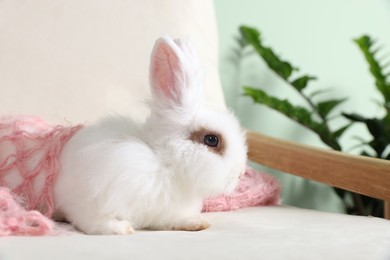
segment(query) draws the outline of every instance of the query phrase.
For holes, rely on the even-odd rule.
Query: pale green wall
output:
[[[287,98],[297,103],[301,101],[295,93],[271,72],[264,65],[256,56],[246,58],[240,66],[235,59],[233,50],[236,46],[234,37],[238,35],[238,27],[243,24],[257,27],[262,32],[265,44],[274,48],[278,54],[300,68],[302,72],[318,76],[319,80],[309,88],[314,89],[333,88],[329,97],[349,97],[349,101],[342,106],[341,110],[347,112],[356,112],[369,116],[379,115],[380,110],[375,104],[375,100],[380,100],[361,54],[352,39],[363,34],[370,34],[384,46],[390,61],[390,0],[330,0],[326,1],[310,0],[215,0],[220,42],[220,72],[227,102],[237,113],[245,127],[273,136],[324,147],[316,136],[277,113],[259,105],[254,105],[250,99],[240,96],[242,85],[258,86],[279,97]],[[293,177],[276,173],[283,185],[283,198],[285,203],[328,211],[341,211],[340,203],[330,188]],[[364,128],[355,127],[346,134],[347,138],[341,140],[344,147],[348,148],[357,143],[350,137],[354,135],[368,136]],[[335,126],[342,124],[345,120],[335,120]]]

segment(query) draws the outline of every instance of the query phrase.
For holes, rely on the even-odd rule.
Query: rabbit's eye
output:
[[[206,144],[208,146],[213,147],[217,147],[219,143],[219,139],[216,135],[210,134],[206,135],[205,134],[204,140],[204,144]]]
[[[189,139],[193,141],[194,142],[204,145],[208,148],[209,151],[220,155],[224,155],[226,148],[226,144],[224,140],[222,135],[218,132],[203,128],[200,129],[196,131],[195,131],[190,134]]]

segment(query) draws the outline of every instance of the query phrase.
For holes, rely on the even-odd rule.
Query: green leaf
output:
[[[248,45],[251,46],[264,61],[270,69],[276,73],[297,91],[309,105],[310,111],[304,107],[293,105],[287,100],[283,100],[270,96],[265,92],[259,89],[255,89],[248,87],[244,87],[244,95],[249,96],[256,102],[267,106],[283,114],[302,125],[310,129],[319,136],[321,140],[335,150],[342,150],[338,142],[338,136],[342,135],[342,130],[335,135],[329,128],[327,115],[339,104],[345,100],[330,100],[315,104],[310,97],[305,95],[303,91],[307,86],[310,81],[316,78],[308,75],[303,75],[295,79],[291,79],[293,72],[299,70],[288,62],[281,59],[274,53],[272,49],[263,45],[260,32],[253,28],[245,26],[240,26],[240,32],[244,46]],[[319,119],[317,119],[319,114]]]
[[[319,136],[322,141],[329,146],[334,149],[340,151],[341,147],[337,140],[338,136],[331,132],[325,122],[319,122],[314,120],[312,116],[313,112],[309,111],[305,108],[299,106],[293,105],[287,100],[281,100],[275,97],[270,96],[262,90],[249,87],[243,87],[244,95],[252,98],[254,102],[265,105],[281,113],[300,124],[310,129]]]
[[[374,118],[370,119],[366,119],[365,123],[371,135],[376,139],[388,139],[389,133],[387,133],[386,129],[386,125],[381,120]]]
[[[327,127],[325,130],[321,132],[317,132],[317,133],[322,141],[327,145],[333,149],[337,151],[342,151],[342,147],[340,145],[338,141],[338,138],[332,133],[330,131]]]
[[[362,116],[359,115],[354,113],[353,114],[343,113],[342,114],[343,116],[350,120],[354,122],[366,122],[367,119]]]
[[[344,132],[353,124],[351,123],[349,124],[348,124],[340,128],[333,133],[336,138],[337,138],[341,137]]]
[[[305,75],[298,78],[291,82],[290,83],[294,88],[300,92],[307,86],[308,82],[312,80],[316,80],[316,77],[312,76],[309,76]]]
[[[317,110],[321,117],[326,118],[332,110],[345,101],[346,101],[345,97],[344,99],[336,99],[319,102],[317,105]]]
[[[342,199],[344,199],[346,192],[347,191],[339,188],[333,187],[334,190],[338,196]]]
[[[361,154],[363,156],[372,157],[376,157],[372,155],[372,154],[365,150],[363,150]]]
[[[376,153],[378,158],[380,158],[384,152],[386,148],[390,143],[390,134],[387,128],[386,119],[369,118],[365,118],[359,115],[355,114],[349,114],[343,113],[344,116],[354,122],[360,122],[365,124],[368,130],[373,138],[368,144]]]
[[[372,75],[375,79],[375,84],[377,88],[382,95],[386,103],[390,103],[390,83],[388,79],[388,74],[383,73],[383,68],[378,61],[375,56],[379,49],[372,50],[373,48],[374,42],[368,35],[364,35],[360,37],[353,40],[358,45],[364,56],[369,66],[369,69]]]
[[[240,30],[243,41],[244,42],[247,44],[250,44],[255,46],[259,45],[261,35],[259,31],[254,28],[249,27],[245,26],[241,26],[239,29]]]
[[[313,92],[309,95],[310,98],[314,98],[316,96],[330,91],[330,89],[319,89],[321,90],[317,90]]]
[[[289,62],[281,60],[273,51],[272,49],[267,47],[263,46],[261,39],[261,35],[259,31],[253,28],[245,26],[240,26],[240,32],[242,37],[245,42],[253,47],[256,51],[263,59],[266,63],[269,68],[270,68],[281,77],[287,81],[293,72],[297,70],[297,68],[294,68]]]
[[[249,87],[244,87],[244,95],[252,97],[253,101],[267,106],[279,112],[301,124],[311,129],[319,129],[322,125],[318,122],[313,120],[310,112],[305,108],[298,106],[293,106],[289,101],[285,100],[281,100],[277,98],[270,96],[263,91],[262,90]]]
[[[375,150],[377,159],[378,158],[382,158],[381,157],[385,150],[388,144],[389,143],[385,140],[378,138],[376,138],[369,142],[369,146]]]

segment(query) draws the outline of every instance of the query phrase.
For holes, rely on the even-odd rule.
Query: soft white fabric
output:
[[[198,51],[205,74],[205,89],[209,105],[223,109],[225,107],[218,74],[217,43],[216,25],[213,4],[211,0],[145,0],[141,1],[133,0],[114,1],[106,0],[49,0],[25,1],[3,0],[0,4],[0,113],[18,113],[39,115],[50,121],[63,123],[64,119],[73,123],[92,121],[109,113],[116,113],[130,115],[142,120],[148,112],[143,102],[149,95],[148,78],[149,58],[155,40],[162,35],[168,35],[175,38],[188,38]]]
[[[203,215],[213,224],[209,229],[197,232],[163,231],[141,231],[129,236],[90,236],[77,234],[64,236],[31,238],[22,237],[0,238],[0,260],[18,260],[31,259],[44,260],[81,259],[86,260],[115,259],[211,259],[219,260],[254,259],[295,259],[299,260],[308,259],[331,259],[380,260],[390,259],[390,222],[382,219],[366,217],[357,217],[276,206],[272,207],[249,208],[232,212],[210,213]]]

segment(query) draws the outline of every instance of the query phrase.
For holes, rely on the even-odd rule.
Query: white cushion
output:
[[[1,113],[18,113],[39,115],[52,122],[70,121],[76,123],[94,120],[110,113],[126,114],[142,120],[148,112],[143,102],[149,95],[148,79],[149,57],[155,40],[164,34],[176,38],[188,38],[199,52],[200,60],[205,72],[205,85],[207,100],[210,106],[225,109],[218,73],[218,60],[216,24],[212,0],[162,0],[127,0],[121,1],[99,0],[55,0],[22,1],[2,0],[0,4],[0,78],[1,97],[0,108]]]
[[[0,238],[0,259],[4,260],[35,259],[43,260],[81,259],[85,260],[114,259],[212,259],[216,260],[241,259],[325,259],[348,259],[363,260],[390,259],[390,221],[376,218],[351,216],[276,206],[270,207],[248,208],[236,211],[204,214],[212,225],[209,229],[197,232],[165,231],[139,231],[132,235],[126,236],[90,236],[77,234],[64,236],[32,238],[20,237]]]

